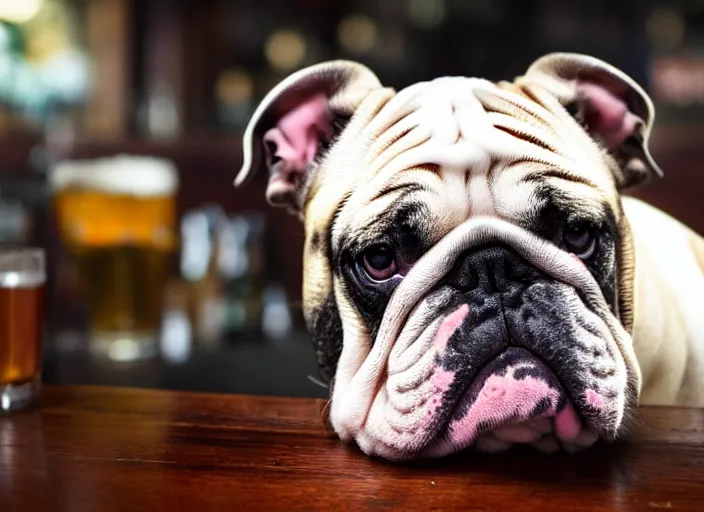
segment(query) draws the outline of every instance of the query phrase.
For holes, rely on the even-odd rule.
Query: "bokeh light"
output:
[[[439,26],[445,18],[446,12],[445,0],[408,0],[408,16],[410,21],[417,26],[422,28],[429,29]]]
[[[684,21],[679,13],[669,8],[660,8],[653,11],[648,18],[646,28],[649,40],[654,47],[662,49],[672,49],[681,44],[684,38],[686,29]]]
[[[232,106],[244,103],[249,102],[253,96],[254,86],[253,80],[251,76],[246,70],[239,68],[225,69],[219,76],[216,83],[216,94],[219,101],[222,105]]]
[[[305,40],[300,33],[294,30],[287,30],[283,29],[273,33],[266,42],[265,47],[265,55],[268,61],[273,68],[279,71],[288,71],[300,65],[305,57],[307,48]]]
[[[44,3],[44,0],[0,0],[0,19],[12,23],[17,23],[19,24],[28,22],[39,13]]]
[[[349,52],[359,54],[371,51],[376,45],[378,41],[378,28],[376,23],[370,17],[360,14],[346,16],[340,23],[338,29],[338,40],[343,49]]]

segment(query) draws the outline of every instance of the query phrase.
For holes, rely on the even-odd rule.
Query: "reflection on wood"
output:
[[[356,448],[342,444],[324,423],[326,401],[320,400],[193,394],[122,389],[49,387],[45,389],[38,409],[0,418],[0,507],[3,511],[64,510],[287,510],[476,510],[597,511],[665,509],[699,511],[704,507],[701,491],[704,480],[704,410],[650,408],[641,410],[632,442],[603,446],[577,455],[544,455],[525,449],[498,455],[481,455],[470,452],[444,459],[399,465],[366,458]]]

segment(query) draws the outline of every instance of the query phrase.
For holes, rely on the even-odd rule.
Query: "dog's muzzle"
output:
[[[392,459],[441,456],[472,446],[485,451],[503,450],[514,443],[530,443],[544,451],[590,445],[599,437],[613,440],[621,425],[630,399],[636,399],[641,381],[629,337],[608,307],[597,284],[585,266],[573,256],[515,225],[496,219],[471,219],[451,232],[418,261],[397,288],[388,305],[374,344],[363,352],[364,340],[355,340],[353,331],[347,332],[333,388],[331,420],[341,439],[356,441],[364,452]]]
[[[441,409],[435,419],[443,438],[457,447],[475,442],[481,449],[493,451],[504,449],[512,443],[536,443],[545,451],[557,446],[555,438],[582,446],[593,442],[596,436],[587,426],[583,428],[565,389],[550,367],[561,365],[554,359],[570,359],[562,377],[567,380],[576,370],[572,367],[580,355],[556,354],[552,345],[556,325],[563,323],[560,310],[564,307],[563,286],[538,270],[510,248],[490,244],[470,250],[460,257],[455,267],[440,283],[439,288],[448,287],[448,295],[460,303],[444,321],[435,337],[435,344],[446,347],[436,362],[443,370],[438,381],[444,380],[448,385],[442,386]],[[600,397],[595,390],[590,390],[590,396]],[[552,360],[550,364],[544,362],[541,356]]]

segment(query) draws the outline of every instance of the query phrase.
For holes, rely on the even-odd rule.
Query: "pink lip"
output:
[[[474,382],[459,400],[453,416],[447,425],[445,433],[427,448],[426,452],[429,456],[459,451],[473,445],[480,449],[508,448],[514,443],[532,443],[539,449],[560,444],[586,446],[596,441],[596,436],[580,419],[567,393],[549,368],[541,361],[526,350],[513,347],[498,356],[477,375]],[[460,309],[446,318],[441,328],[448,327],[447,331],[454,332],[451,328],[456,322]],[[593,390],[587,390],[584,400],[601,403],[604,399]],[[444,377],[455,377],[454,373],[443,370],[440,374]],[[446,390],[449,386],[435,386],[438,392]]]

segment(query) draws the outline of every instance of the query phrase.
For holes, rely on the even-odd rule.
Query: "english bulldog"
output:
[[[243,136],[243,165],[234,183],[240,187],[262,169],[268,169],[267,202],[297,214],[305,228],[303,294],[304,316],[316,349],[320,369],[330,388],[329,422],[342,440],[356,443],[365,454],[395,460],[439,457],[471,447],[484,451],[500,451],[524,442],[544,451],[573,450],[622,437],[637,404],[703,406],[704,398],[704,240],[675,219],[625,193],[662,175],[647,146],[654,117],[652,101],[634,80],[607,63],[585,55],[558,53],[539,58],[518,79],[496,83],[479,78],[444,77],[396,90],[384,86],[369,68],[351,61],[330,61],[297,71],[277,85],[256,108]]]

